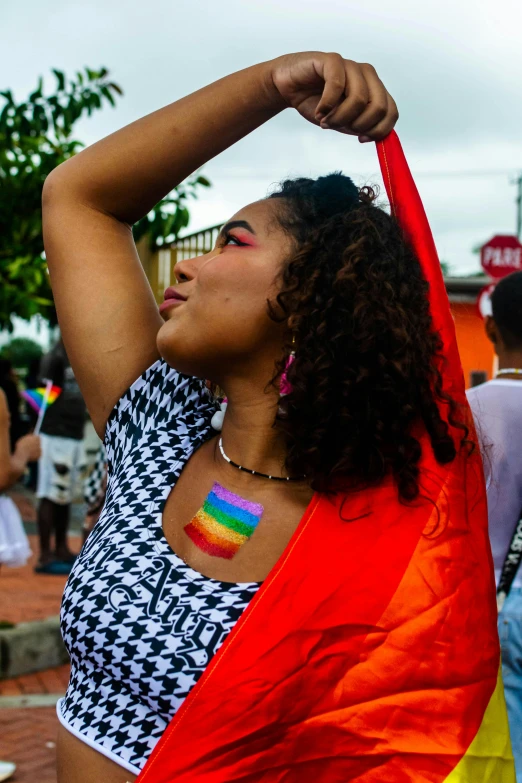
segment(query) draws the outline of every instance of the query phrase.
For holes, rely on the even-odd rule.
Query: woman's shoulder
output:
[[[196,403],[202,399],[209,400],[210,396],[203,380],[179,372],[162,359],[159,359],[139,376],[121,397],[114,409],[110,418],[117,418],[122,412],[130,410],[137,414],[145,415],[153,419],[158,423],[168,419],[169,415],[174,409],[178,410],[185,407],[189,402]]]
[[[170,426],[171,422],[201,417],[201,413],[211,415],[217,406],[206,386],[205,381],[179,372],[160,358],[139,376],[122,396],[114,408],[108,420],[105,435],[105,446],[112,451],[117,441],[122,446],[126,440],[134,442],[148,432]]]

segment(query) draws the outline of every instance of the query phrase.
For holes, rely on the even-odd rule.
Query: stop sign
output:
[[[491,277],[495,279],[500,279],[513,272],[518,271],[522,271],[522,245],[516,236],[506,235],[496,235],[481,248],[481,264],[484,271]]]

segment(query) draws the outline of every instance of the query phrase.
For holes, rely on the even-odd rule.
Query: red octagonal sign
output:
[[[506,235],[498,235],[494,237],[481,248],[481,265],[485,272],[491,277],[495,279],[500,279],[516,271],[522,271],[522,245],[516,236]]]

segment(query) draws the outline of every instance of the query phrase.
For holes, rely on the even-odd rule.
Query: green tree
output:
[[[11,328],[11,316],[16,315],[28,319],[38,312],[52,320],[54,311],[42,243],[40,199],[44,180],[55,167],[76,153],[83,144],[72,137],[73,127],[79,118],[102,107],[103,101],[115,105],[115,96],[122,94],[120,87],[109,80],[107,68],[96,71],[86,68],[69,80],[61,70],[53,70],[56,81],[54,93],[45,95],[42,77],[26,100],[18,103],[9,89],[0,92],[0,328]]]
[[[31,362],[35,359],[40,359],[43,353],[42,348],[38,343],[28,338],[13,338],[5,345],[0,349],[0,357],[11,360],[13,367],[19,369],[28,368]]]
[[[0,328],[12,329],[12,315],[28,319],[38,312],[54,324],[55,316],[42,242],[40,199],[44,180],[53,169],[79,151],[84,145],[73,137],[74,124],[82,117],[102,108],[105,102],[115,106],[117,97],[122,94],[121,88],[110,80],[107,68],[93,70],[86,68],[70,79],[61,70],[53,69],[56,84],[52,94],[45,94],[42,78],[26,100],[18,103],[10,90],[0,91]],[[138,222],[134,228],[136,240],[147,234],[152,248],[173,240],[189,222],[188,199],[195,197],[198,186],[208,187],[210,182],[197,173],[176,189],[147,216]]]

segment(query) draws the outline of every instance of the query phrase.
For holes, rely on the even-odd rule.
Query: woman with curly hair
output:
[[[130,227],[190,173],[286,108],[293,108],[314,125],[377,141],[394,213],[416,200],[393,128],[398,116],[395,104],[372,67],[329,54],[311,52],[284,56],[229,76],[117,132],[58,168],[48,179],[43,195],[46,251],[65,345],[109,461],[106,504],[70,575],[62,606],[62,629],[73,665],[67,696],[59,702],[59,780],[74,783],[143,781],[286,781],[511,781],[511,759],[498,672],[499,655],[482,486],[440,271],[427,283],[434,255],[418,205],[406,236],[397,219],[376,205],[374,192],[340,174],[285,181],[270,197],[244,207],[225,224],[212,251],[175,265],[176,286],[167,289],[159,312],[137,257]],[[209,392],[209,380],[227,394],[226,412]]]

